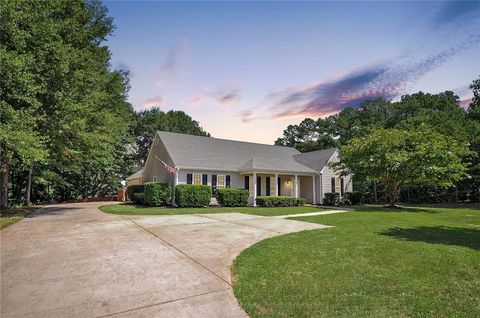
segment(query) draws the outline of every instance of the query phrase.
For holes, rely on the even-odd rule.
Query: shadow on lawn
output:
[[[437,244],[454,245],[466,247],[473,249],[480,250],[480,230],[469,228],[448,227],[440,226],[431,227],[424,226],[420,227],[407,229],[403,228],[393,228],[379,233],[382,235],[394,237],[408,241],[426,242],[432,244]]]

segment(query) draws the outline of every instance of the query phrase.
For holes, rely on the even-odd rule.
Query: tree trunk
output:
[[[0,203],[0,211],[4,211],[7,210],[8,206],[8,189],[9,169],[9,165],[7,159],[3,159],[1,163],[1,172],[2,176],[1,185],[0,198],[1,196]]]
[[[375,181],[373,182],[374,192],[374,202],[377,203],[378,203],[377,190],[377,182]]]
[[[395,207],[395,203],[397,202],[398,192],[398,185],[394,182],[386,182],[386,186],[388,195],[388,202],[390,207]]]
[[[25,202],[27,206],[31,206],[31,196],[32,180],[33,168],[31,165],[28,172],[27,186],[26,189],[26,198]]]

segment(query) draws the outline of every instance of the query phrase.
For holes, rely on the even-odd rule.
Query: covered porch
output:
[[[244,179],[245,189],[249,189],[249,203],[256,207],[256,200],[257,196],[286,196],[305,199],[306,203],[315,204],[318,202],[316,196],[317,190],[318,176],[314,175],[279,173],[260,171],[249,172],[240,173]]]

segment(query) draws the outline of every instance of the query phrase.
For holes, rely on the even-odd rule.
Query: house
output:
[[[294,148],[197,136],[158,131],[153,141],[143,172],[143,182],[170,182],[175,186],[179,184],[199,184],[210,185],[212,189],[221,188],[241,188],[248,189],[250,194],[249,203],[255,205],[256,196],[275,196],[279,195],[305,198],[306,202],[315,204],[322,203],[325,193],[332,192],[343,193],[352,191],[352,181],[350,176],[342,177],[327,164],[338,160],[338,149],[334,148],[305,153],[301,153]]]
[[[143,183],[143,169],[140,169],[140,170],[127,177],[126,180],[127,186],[132,185],[144,184]]]

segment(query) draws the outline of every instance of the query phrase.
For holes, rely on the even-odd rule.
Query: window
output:
[[[225,188],[225,175],[217,175],[217,188]]]
[[[244,176],[244,189],[249,190],[249,176],[247,175],[248,176]]]
[[[335,178],[335,193],[339,193],[340,195],[341,191],[341,183],[340,178]]]
[[[202,175],[200,174],[194,174],[193,177],[193,184],[197,185],[201,185],[202,183]]]

